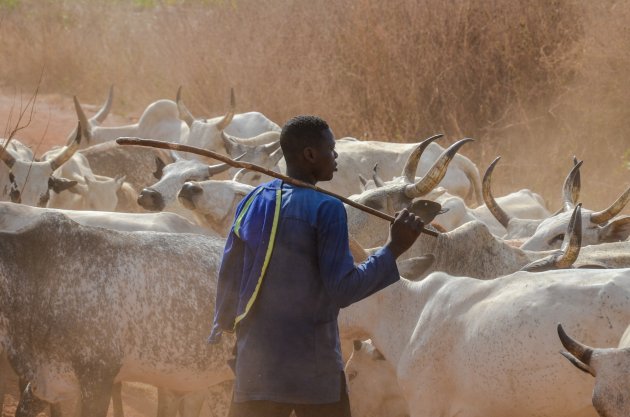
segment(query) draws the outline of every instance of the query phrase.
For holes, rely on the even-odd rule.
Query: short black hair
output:
[[[299,154],[307,147],[316,145],[322,140],[323,136],[322,132],[329,128],[327,122],[317,116],[311,115],[301,115],[291,118],[283,127],[280,136],[280,144],[285,158],[291,158]]]

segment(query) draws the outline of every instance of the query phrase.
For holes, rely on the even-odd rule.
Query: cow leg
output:
[[[230,406],[232,400],[233,380],[229,380],[213,386],[209,388],[206,395],[210,411],[209,417],[224,417],[228,415]]]
[[[41,412],[45,409],[48,404],[47,402],[39,399],[33,395],[30,385],[25,383],[21,378],[20,380],[20,386],[25,385],[25,387],[23,391],[17,406],[15,416],[18,417],[35,417]]]
[[[119,368],[94,369],[88,366],[81,372],[77,374],[81,388],[81,417],[106,417],[112,392],[115,377],[118,372]]]
[[[112,390],[112,395],[113,417],[124,417],[122,401],[122,392],[121,394],[122,386],[122,382],[118,382],[113,385]]]
[[[10,375],[14,373],[11,368],[5,353],[4,350],[0,356],[0,416],[3,411],[4,401],[4,397],[8,390],[8,386],[10,382]]]
[[[166,389],[158,387],[158,404],[157,417],[175,417],[177,413],[178,407],[181,400],[181,395],[173,391]]]
[[[186,394],[181,400],[179,405],[179,409],[180,417],[199,417],[202,405],[205,399],[205,391],[198,391]]]

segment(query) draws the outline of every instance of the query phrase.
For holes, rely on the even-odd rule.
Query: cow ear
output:
[[[622,216],[618,218],[613,220],[602,226],[599,233],[601,242],[618,242],[627,240],[630,235],[630,216]]]
[[[424,277],[428,269],[431,267],[435,260],[435,256],[432,254],[428,254],[419,257],[415,257],[403,260],[397,261],[398,270],[401,276],[410,280],[419,280]]]
[[[68,180],[68,179],[51,176],[48,181],[48,187],[58,194],[65,190],[75,186],[78,182],[74,180]]]
[[[87,195],[89,192],[88,186],[83,184],[77,183],[76,185],[69,188],[68,187],[68,191],[74,194],[80,195],[83,196]]]
[[[157,171],[153,172],[153,176],[159,181],[162,177],[163,173],[163,169],[166,165],[160,157],[155,157],[156,166],[156,170]]]
[[[122,176],[117,176],[115,177],[115,181],[117,185],[118,188],[122,187],[123,184],[126,178],[126,175],[120,175]]]
[[[366,190],[367,180],[365,177],[363,177],[360,173],[358,174],[361,185],[361,190],[364,191]]]
[[[567,359],[575,366],[582,371],[591,375],[594,376],[596,375],[595,370],[588,365],[585,364],[578,359],[570,353],[567,351],[562,350],[564,351],[560,351],[560,355],[561,354]]]
[[[430,224],[437,215],[445,213],[449,209],[443,209],[439,203],[429,200],[415,199],[409,207],[409,211],[417,216],[422,220],[424,224]]]
[[[377,349],[374,349],[373,354],[373,360],[381,361],[385,361],[386,359],[382,353]]]

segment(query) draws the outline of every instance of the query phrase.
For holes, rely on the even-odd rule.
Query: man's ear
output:
[[[311,147],[305,147],[303,151],[303,155],[306,161],[310,163],[314,163],[316,159],[317,155],[317,151],[315,148]]]

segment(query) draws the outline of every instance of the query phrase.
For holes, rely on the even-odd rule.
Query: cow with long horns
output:
[[[601,417],[627,417],[630,413],[630,327],[628,327],[622,336],[616,348],[595,348],[588,346],[568,335],[561,324],[558,324],[557,331],[561,342],[566,350],[561,352],[572,364],[582,371],[591,375],[595,378],[592,393],[592,404]],[[584,377],[575,376],[575,378],[584,379]],[[597,340],[598,344],[604,344]]]
[[[0,166],[0,201],[9,201],[42,207],[46,205],[50,197],[50,190],[59,193],[75,185],[76,181],[68,180],[54,176],[53,172],[67,162],[77,150],[82,142],[80,123],[73,140],[54,157],[46,161],[37,161],[32,151],[15,139],[0,141],[0,158],[2,162]]]
[[[89,146],[114,140],[123,136],[130,136],[178,142],[188,135],[188,126],[180,119],[177,105],[174,101],[166,99],[158,100],[147,106],[137,123],[121,126],[101,126],[102,122],[108,114],[112,105],[113,87],[110,87],[108,98],[101,108],[93,117],[88,119],[77,97],[74,97],[74,104],[76,112],[82,127],[85,140],[81,147],[85,148]]]

